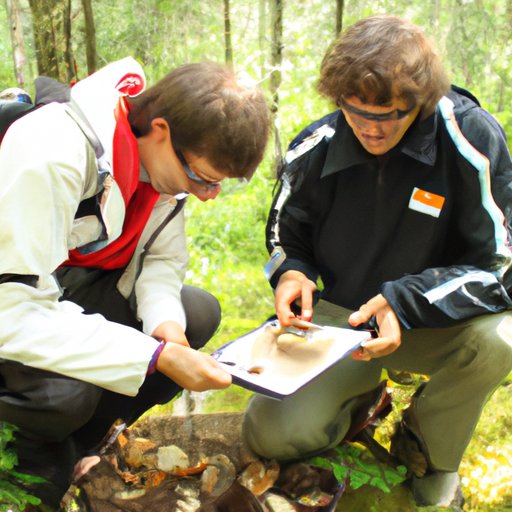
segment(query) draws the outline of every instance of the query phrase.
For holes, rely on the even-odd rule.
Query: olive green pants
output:
[[[257,395],[252,398],[245,416],[243,434],[248,445],[257,453],[265,457],[287,460],[308,456],[338,444],[344,437],[350,426],[351,416],[357,405],[357,397],[375,388],[380,381],[383,368],[429,375],[429,381],[414,400],[414,432],[422,442],[433,470],[457,471],[464,452],[470,440],[485,404],[496,388],[512,370],[512,311],[476,317],[447,328],[422,328],[402,332],[402,344],[393,354],[366,362],[356,361],[349,357],[344,359],[294,394],[280,401]],[[345,327],[350,311],[321,300],[315,308],[314,322]]]

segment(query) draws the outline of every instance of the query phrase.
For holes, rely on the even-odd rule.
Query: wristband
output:
[[[151,359],[149,365],[148,364],[147,376],[151,375],[156,372],[156,368],[158,359],[166,343],[165,341],[162,341],[157,348],[153,354]]]

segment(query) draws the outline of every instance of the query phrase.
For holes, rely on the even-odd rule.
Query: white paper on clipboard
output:
[[[280,327],[277,321],[270,321],[216,350],[212,355],[232,376],[235,384],[272,398],[281,399],[293,393],[359,347],[361,343],[371,338],[371,332],[337,327],[325,326],[320,330],[311,333],[307,341],[294,343],[284,349],[277,344],[275,331]]]

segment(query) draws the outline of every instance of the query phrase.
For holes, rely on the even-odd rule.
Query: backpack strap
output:
[[[75,122],[93,148],[99,164],[102,162],[98,167],[103,170],[110,170],[110,165],[102,158],[105,153],[104,149],[98,137],[89,122],[76,103],[71,100],[63,105],[67,113]]]
[[[144,261],[151,247],[156,239],[173,218],[176,217],[186,204],[186,197],[177,201],[175,208],[166,216],[144,245],[143,250],[140,255],[137,269],[134,280],[135,282],[142,271]],[[136,309],[136,299],[135,288],[134,286],[128,300],[130,305],[135,312]]]

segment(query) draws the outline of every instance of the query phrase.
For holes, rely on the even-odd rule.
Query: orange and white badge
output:
[[[410,209],[438,218],[440,214],[445,201],[444,197],[415,187],[410,199],[409,206]]]

